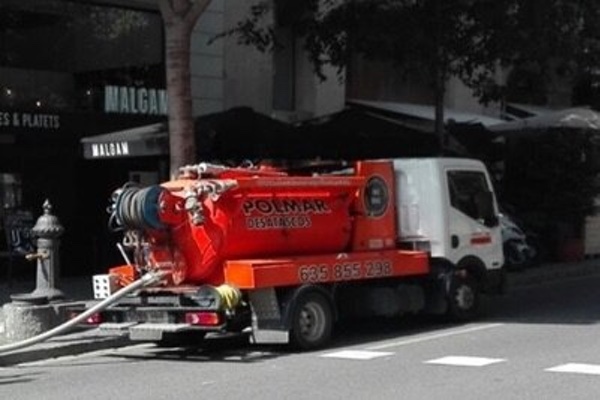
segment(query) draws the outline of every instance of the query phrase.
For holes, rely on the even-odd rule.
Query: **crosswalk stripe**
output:
[[[565,364],[546,369],[545,371],[554,372],[572,373],[587,374],[596,375],[600,375],[600,365],[589,364],[575,363],[568,363]]]
[[[381,357],[393,355],[395,353],[389,352],[381,352],[358,350],[343,350],[341,351],[334,352],[321,355],[321,357],[328,358],[340,358],[345,359],[364,360],[368,360]]]
[[[457,366],[481,367],[497,363],[506,361],[505,359],[489,358],[480,357],[458,356],[448,356],[424,362],[427,364],[450,365]]]

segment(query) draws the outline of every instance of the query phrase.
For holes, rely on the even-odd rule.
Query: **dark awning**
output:
[[[167,155],[168,153],[168,137],[167,122],[162,122],[123,130],[105,134],[82,138],[81,142],[83,146],[84,159],[99,159]]]
[[[255,111],[248,107],[235,107],[228,110],[204,115],[194,119],[197,159],[237,159],[269,157],[268,158],[285,156],[293,131],[291,125]],[[168,123],[162,122],[95,136],[86,137],[81,140],[85,159],[108,159],[147,156],[167,156],[169,152]]]
[[[350,99],[346,103],[351,106],[374,110],[380,113],[386,113],[407,122],[411,120],[423,124],[429,121],[432,131],[435,121],[435,107],[431,105],[382,101],[374,101],[354,99]],[[444,108],[444,123],[465,124],[480,124],[483,126],[491,126],[496,124],[503,123],[503,120],[480,114],[453,110],[454,109]]]
[[[526,131],[531,132],[537,131],[542,132],[549,129],[565,128],[579,130],[600,130],[600,114],[592,110],[584,108],[571,108],[562,110],[551,112],[509,122],[494,125],[486,127],[492,132],[504,134],[513,133],[518,134]]]
[[[355,107],[349,107],[344,110],[300,123],[296,128],[296,132],[299,139],[295,145],[296,153],[309,157],[303,158],[341,159],[345,160],[405,156],[423,156],[438,153],[438,140],[429,127],[412,121],[404,121],[393,116],[381,114],[374,110]]]

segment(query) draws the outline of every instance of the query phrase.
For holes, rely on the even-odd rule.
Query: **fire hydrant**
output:
[[[26,255],[27,259],[37,261],[36,287],[34,291],[29,293],[11,295],[12,302],[5,304],[2,308],[5,319],[5,337],[10,341],[18,341],[33,337],[47,331],[60,323],[62,319],[60,305],[65,296],[57,287],[59,275],[59,238],[64,231],[56,216],[52,215],[50,202],[46,200],[43,205],[44,214],[39,217],[31,231],[32,236],[37,238],[36,242],[37,252]]]
[[[30,260],[37,260],[36,288],[30,295],[35,298],[45,298],[49,301],[63,299],[65,296],[63,292],[57,288],[60,273],[59,252],[60,236],[63,234],[64,230],[57,217],[51,214],[52,206],[47,198],[43,205],[44,214],[39,217],[31,231],[33,236],[37,238],[36,243],[37,252],[26,256]]]

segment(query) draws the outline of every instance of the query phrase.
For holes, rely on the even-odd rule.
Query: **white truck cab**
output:
[[[468,269],[479,276],[491,292],[502,285],[504,260],[502,246],[501,230],[498,218],[499,210],[497,205],[491,180],[484,164],[479,160],[454,158],[394,159],[394,167],[396,178],[396,194],[398,198],[398,222],[399,242],[416,249],[429,251],[432,258],[451,264],[456,267]]]

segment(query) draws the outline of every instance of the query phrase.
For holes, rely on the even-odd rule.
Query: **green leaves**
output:
[[[248,17],[222,35],[235,35],[241,44],[254,46],[263,51],[272,51],[277,48],[277,27],[289,27],[300,38],[317,74],[323,77],[322,67],[327,64],[337,67],[341,74],[352,58],[361,57],[365,59],[393,63],[400,72],[423,75],[435,90],[444,90],[438,86],[450,76],[456,76],[473,89],[482,102],[517,97],[535,91],[536,95],[525,100],[545,102],[551,82],[558,80],[571,80],[582,72],[588,72],[600,64],[600,8],[594,0],[297,0],[277,0],[273,2],[261,2],[250,9]],[[500,68],[516,71],[517,76],[505,82],[496,79]]]
[[[505,175],[502,185],[502,199],[520,211],[531,227],[542,230],[544,226],[560,221],[580,225],[584,217],[594,212],[594,201],[599,193],[599,188],[596,183],[597,168],[593,164],[594,151],[593,136],[587,131],[564,128],[553,128],[545,131],[540,130],[537,134],[527,133],[511,137],[508,144]]]

